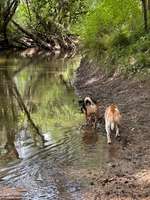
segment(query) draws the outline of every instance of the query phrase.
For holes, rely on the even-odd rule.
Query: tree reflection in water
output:
[[[18,158],[18,154],[15,147],[14,143],[15,139],[15,134],[17,130],[17,126],[18,112],[17,106],[15,98],[13,94],[13,90],[12,86],[8,80],[7,75],[8,73],[12,74],[11,73],[7,67],[7,63],[5,61],[5,66],[0,65],[0,121],[1,125],[0,129],[1,133],[0,135],[1,139],[1,145],[7,150],[7,154],[14,156]]]
[[[38,60],[38,58],[34,59],[19,59],[15,57],[11,58],[7,56],[0,58],[0,110],[1,132],[0,136],[1,146],[6,150],[8,154],[13,156],[18,157],[18,154],[14,145],[16,133],[20,132],[22,129],[24,133],[29,132],[33,139],[35,144],[41,140],[43,145],[44,139],[42,135],[42,131],[49,131],[50,128],[64,125],[65,126],[73,126],[70,124],[78,122],[81,116],[79,112],[76,108],[74,97],[74,91],[71,84],[74,68],[78,66],[80,59],[79,57],[76,62],[72,59],[72,63],[64,58],[58,59],[48,59]],[[55,139],[60,136],[58,136],[57,130],[55,130],[55,134],[51,133],[54,140]]]

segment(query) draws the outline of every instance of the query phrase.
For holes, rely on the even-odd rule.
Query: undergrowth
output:
[[[84,48],[89,53],[96,58],[99,62],[101,67],[108,71],[117,70],[123,73],[133,75],[133,74],[144,73],[146,74],[150,72],[150,33],[145,33],[143,26],[143,20],[142,9],[140,1],[136,0],[135,1],[129,0],[123,0],[125,1],[117,0],[116,1],[110,0],[102,0],[97,2],[97,3],[85,17],[82,22],[74,26],[72,30],[79,35]]]

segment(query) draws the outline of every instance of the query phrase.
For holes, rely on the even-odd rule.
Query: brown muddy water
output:
[[[75,72],[79,65],[81,56],[76,56],[73,58],[62,57],[58,58],[53,57],[39,58],[23,58],[9,54],[0,56],[0,120],[1,124],[0,147],[1,158],[0,163],[0,199],[22,199],[45,200],[78,200],[82,199],[82,191],[91,184],[87,177],[81,179],[79,174],[86,173],[90,169],[98,169],[103,167],[107,164],[111,162],[111,160],[117,156],[115,151],[107,147],[105,134],[99,130],[95,131],[81,127],[84,123],[84,118],[80,111],[78,104],[78,99],[72,86]],[[10,91],[12,86],[4,75],[4,72],[7,72],[9,76],[13,79],[22,98],[34,122],[38,127],[44,136],[46,141],[43,148],[40,147],[38,141],[36,147],[33,140],[34,136],[33,130],[30,129],[25,115],[21,110],[11,92],[8,96],[7,88],[9,84]],[[20,159],[17,160],[6,158],[2,155],[5,153],[4,147],[8,139],[8,133],[13,130],[16,134],[15,139],[15,143]],[[3,114],[5,110],[5,115]]]

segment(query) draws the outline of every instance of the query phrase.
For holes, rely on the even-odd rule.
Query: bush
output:
[[[91,10],[81,23],[74,27],[74,31],[79,34],[82,41],[85,47],[89,49],[100,61],[100,66],[110,69],[106,69],[107,71],[114,70],[118,68],[122,71],[133,74],[137,73],[144,70],[149,70],[150,66],[150,34],[143,32],[143,17],[142,8],[139,0],[123,0],[102,0],[96,4],[95,8]]]
[[[119,0],[114,1],[112,0],[101,0],[90,13],[88,13],[82,23],[75,27],[74,29],[80,36],[86,47],[91,48],[96,46],[98,48],[103,48],[103,46],[107,46],[107,40],[105,45],[103,40],[103,44],[102,46],[100,41],[101,39],[102,41],[105,37],[106,39],[105,34],[109,39],[109,37],[114,36],[114,32],[116,37],[111,39],[114,40],[114,45],[122,44],[120,45],[128,44],[128,36],[131,32],[135,32],[140,29],[142,22],[140,2],[137,0],[136,1],[130,0],[123,0],[125,1]],[[110,38],[109,41],[111,41]],[[100,46],[98,44],[99,42]]]
[[[130,36],[128,32],[118,32],[120,33],[117,32],[114,36],[113,38],[112,36],[112,46],[117,47],[125,47],[129,45],[130,43]]]

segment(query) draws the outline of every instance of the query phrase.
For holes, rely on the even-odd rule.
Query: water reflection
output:
[[[92,145],[93,143],[93,145],[96,144],[97,140],[98,142],[98,133],[92,128],[87,127],[83,129],[85,130],[81,131],[83,132],[83,137],[82,138],[84,143],[88,145]]]
[[[63,58],[57,59],[53,58],[43,59],[36,58],[36,59],[22,59],[18,57],[10,58],[9,54],[1,57],[0,58],[0,109],[1,121],[3,125],[1,128],[1,147],[6,148],[7,150],[14,148],[14,144],[15,136],[18,130],[23,134],[29,133],[32,137],[35,143],[39,140],[39,139],[35,133],[36,129],[42,132],[51,132],[53,139],[57,138],[57,130],[53,135],[53,131],[50,131],[54,128],[65,126],[72,126],[72,124],[78,122],[81,116],[76,108],[75,102],[76,102],[71,84],[72,79],[75,68],[79,65],[80,57],[76,57],[75,59],[69,59]]]
[[[0,135],[0,139],[1,151],[5,149],[7,152],[9,154],[13,156],[18,157],[18,153],[17,152],[14,144],[15,136],[17,128],[18,113],[15,98],[13,93],[13,89],[10,81],[8,78],[8,74],[11,74],[11,68],[10,70],[7,66],[7,60],[3,60],[3,63],[1,60],[0,65],[0,121],[1,125],[0,130],[1,134]]]

